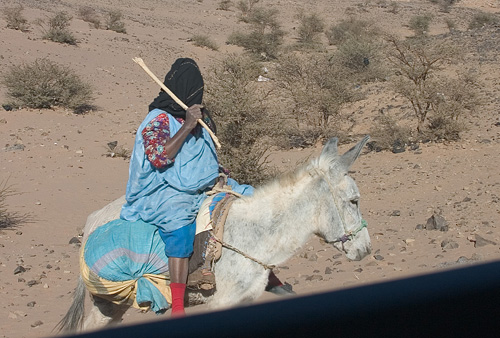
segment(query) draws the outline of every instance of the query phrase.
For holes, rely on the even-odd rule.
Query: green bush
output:
[[[88,6],[84,6],[79,8],[78,12],[79,16],[79,18],[86,22],[87,22],[94,28],[99,29],[101,26],[101,24],[98,12],[92,7]]]
[[[73,18],[65,12],[57,12],[51,17],[49,17],[47,21],[42,20],[38,20],[37,23],[42,29],[43,33],[43,39],[44,39],[59,43],[63,43],[72,45],[76,45],[77,41],[75,37],[71,31],[69,31],[70,22]]]
[[[469,24],[469,29],[478,29],[486,26],[490,26],[495,24],[499,22],[498,16],[494,14],[490,13],[489,13],[482,12],[475,14]]]
[[[222,165],[231,171],[233,177],[244,183],[256,185],[262,182],[269,177],[270,173],[266,165],[265,154],[268,148],[261,141],[262,137],[271,134],[272,122],[272,117],[264,103],[265,93],[258,84],[256,80],[262,69],[262,65],[249,56],[242,56],[230,55],[223,60],[211,67],[205,78],[206,90],[204,101],[207,107],[213,114],[217,127],[217,135],[223,145],[219,153],[219,158]]]
[[[7,23],[7,28],[23,31],[24,32],[29,30],[28,20],[24,17],[22,13],[23,9],[24,9],[22,5],[11,8],[4,8],[3,13],[4,18]]]
[[[124,34],[126,33],[125,24],[121,21],[123,16],[122,12],[118,10],[113,10],[108,12],[105,19],[106,29],[114,31],[118,33],[122,33]]]
[[[82,107],[94,108],[90,103],[92,100],[92,91],[90,86],[82,81],[79,76],[70,69],[44,58],[35,60],[32,64],[25,64],[17,66],[12,66],[9,71],[5,74],[2,80],[3,85],[7,88],[7,95],[12,101],[8,103],[15,107],[21,107],[41,109],[42,108],[63,107],[78,110]]]
[[[219,48],[215,42],[209,37],[211,36],[200,34],[194,34],[190,39],[193,43],[196,46],[201,47],[205,47],[215,51],[217,51]]]

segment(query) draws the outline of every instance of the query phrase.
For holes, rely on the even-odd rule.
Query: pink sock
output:
[[[186,285],[185,283],[170,283],[171,292],[172,296],[172,316],[174,317],[183,316],[185,315],[184,304],[184,297],[185,293]]]

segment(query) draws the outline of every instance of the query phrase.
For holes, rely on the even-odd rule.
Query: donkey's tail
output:
[[[84,304],[86,292],[86,287],[80,275],[78,283],[73,296],[73,301],[67,313],[56,326],[55,330],[59,331],[72,332],[76,331],[81,328],[84,316]]]

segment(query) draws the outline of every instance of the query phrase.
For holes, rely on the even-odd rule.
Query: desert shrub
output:
[[[371,128],[370,133],[372,141],[369,147],[376,151],[385,150],[394,150],[394,148],[404,147],[406,145],[411,143],[411,132],[410,128],[399,125],[395,119],[387,115],[382,115],[376,118],[374,127]]]
[[[277,85],[283,90],[280,94],[282,104],[288,108],[289,117],[296,119],[297,130],[306,130],[306,133],[298,133],[301,138],[308,136],[314,139],[304,139],[304,143],[315,143],[318,139],[336,132],[339,127],[338,121],[340,114],[340,109],[347,103],[356,100],[349,78],[342,67],[338,67],[330,61],[330,57],[325,53],[310,53],[306,55],[287,54],[280,57],[275,71]]]
[[[126,33],[125,24],[121,21],[123,16],[122,12],[118,10],[112,10],[108,12],[107,13],[105,19],[105,25],[107,30],[110,30],[114,31],[118,33]]]
[[[284,32],[281,28],[276,18],[278,11],[277,9],[273,9],[257,7],[251,10],[247,17],[247,22],[250,26],[250,30],[248,33],[242,32],[234,32],[227,38],[227,43],[237,45],[242,47],[247,51],[256,56],[263,59],[272,59],[277,57],[280,47],[283,43]]]
[[[262,65],[248,56],[230,55],[210,68],[206,78],[206,94],[204,100],[207,107],[213,114],[217,127],[217,135],[223,145],[219,152],[219,159],[222,165],[231,171],[233,177],[244,183],[257,184],[266,179],[270,174],[266,166],[265,155],[267,148],[259,141],[263,136],[269,134],[272,124],[270,115],[264,101],[266,93],[260,90],[258,84],[255,80],[261,72]]]
[[[223,0],[219,1],[217,9],[220,10],[229,11],[232,4],[232,1],[230,0]]]
[[[56,13],[45,21],[46,20],[37,20],[36,24],[37,23],[41,28],[43,32],[43,39],[65,44],[76,45],[77,41],[74,35],[69,29],[70,24],[72,17],[65,12],[61,11]]]
[[[393,88],[410,102],[417,121],[417,132],[422,135],[428,134],[430,129],[436,138],[455,139],[462,127],[458,121],[461,116],[473,111],[482,103],[479,93],[479,84],[475,78],[468,73],[460,73],[454,78],[439,72],[451,59],[459,59],[458,49],[441,42],[434,42],[419,40],[402,42],[392,39],[390,41],[394,51],[388,57],[399,74],[393,82]],[[445,130],[446,121],[450,122]]]
[[[7,23],[7,28],[23,31],[24,32],[29,30],[28,20],[23,16],[22,12],[24,7],[20,5],[19,6],[10,8],[3,8],[3,16]]]
[[[351,37],[339,45],[337,50],[333,55],[331,60],[339,67],[343,67],[353,82],[368,82],[385,78],[387,73],[382,52],[383,48],[383,43],[378,39],[374,38],[358,37],[351,34]]]
[[[297,31],[298,37],[298,41],[301,46],[308,47],[313,47],[316,45],[321,44],[320,35],[325,30],[325,24],[322,18],[321,18],[315,13],[308,15],[301,13],[297,15],[300,23]]]
[[[15,227],[23,223],[31,222],[32,216],[29,214],[22,214],[15,212],[10,212],[6,203],[6,199],[10,196],[17,194],[11,185],[8,185],[7,180],[0,182],[0,229],[5,228],[9,228]]]
[[[452,32],[456,29],[456,25],[455,21],[454,21],[451,19],[445,19],[445,23],[450,32]]]
[[[254,6],[261,0],[241,0],[236,4],[236,8],[241,12],[239,16],[239,19],[244,22],[248,22],[246,18],[247,18],[254,8]]]
[[[367,40],[374,39],[378,39],[380,35],[379,29],[374,26],[371,22],[350,17],[350,18],[345,20],[341,20],[338,24],[332,25],[325,33],[330,44],[333,45],[339,45],[349,40],[354,38],[358,39],[363,38]]]
[[[193,43],[196,46],[201,47],[205,47],[215,51],[217,51],[219,47],[217,45],[208,35],[200,34],[194,34],[190,39]]]
[[[432,20],[432,16],[425,14],[427,15],[421,15],[413,16],[410,20],[409,24],[409,28],[414,32],[415,36],[421,36],[426,35],[429,29],[430,24]]]
[[[495,24],[499,22],[498,16],[497,15],[491,13],[481,12],[474,15],[468,27],[470,29],[478,29],[486,26],[490,26]]]
[[[78,12],[79,18],[86,22],[88,22],[91,27],[98,29],[101,27],[100,17],[98,12],[92,7],[88,6],[83,6],[78,9]]]
[[[74,109],[78,109],[82,106],[92,107],[89,103],[92,99],[92,91],[90,86],[82,81],[79,76],[70,69],[44,58],[35,60],[32,64],[24,64],[11,67],[9,71],[3,77],[2,82],[7,89],[7,95],[12,101],[10,104],[15,107],[38,108],[36,109],[56,107],[57,106]]]
[[[450,12],[450,8],[460,0],[430,0],[430,2],[436,4],[440,6],[442,11],[447,13]]]

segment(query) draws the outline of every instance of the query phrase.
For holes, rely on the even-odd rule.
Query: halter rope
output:
[[[314,168],[314,171],[327,182],[330,191],[338,214],[342,224],[342,228],[344,229],[344,235],[335,240],[331,241],[324,241],[331,244],[340,242],[343,244],[348,241],[353,239],[363,228],[367,228],[367,224],[366,220],[362,219],[361,224],[359,228],[353,231],[347,231],[346,227],[346,223],[343,216],[340,212],[339,206],[335,197],[334,188],[330,182],[328,178],[324,172],[318,168]]]

